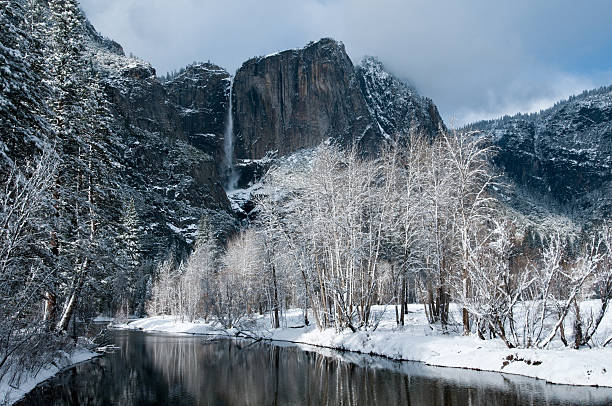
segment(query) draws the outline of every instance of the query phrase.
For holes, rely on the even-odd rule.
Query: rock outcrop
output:
[[[363,152],[373,152],[390,135],[413,130],[434,134],[444,126],[435,106],[389,74],[379,62],[371,58],[365,60],[363,67],[354,67],[342,44],[334,40],[326,38],[308,45],[302,49],[290,50],[264,57],[251,59],[243,64],[236,74],[234,81],[234,126],[236,138],[234,152],[237,159],[260,159],[272,150],[282,156],[302,148],[313,147],[325,139],[333,138],[345,145],[356,144]]]
[[[234,152],[237,158],[261,159],[268,151],[277,151],[281,156],[306,147],[313,147],[329,136],[350,141],[355,134],[360,138],[374,137],[374,131],[371,127],[367,106],[361,94],[353,65],[342,45],[331,39],[323,39],[302,49],[285,51],[274,55],[248,60],[237,72],[234,81],[234,126],[236,139]]]
[[[227,110],[229,106],[229,87],[231,80],[229,73],[225,69],[210,63],[191,64],[181,73],[163,84],[167,94],[166,98],[169,105],[179,114],[180,132],[187,141],[198,148],[209,152],[214,151],[214,157],[220,157],[223,149],[223,136],[226,124]]]

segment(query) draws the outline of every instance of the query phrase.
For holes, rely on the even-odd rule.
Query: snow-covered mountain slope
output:
[[[134,197],[140,218],[144,243],[147,251],[153,255],[172,245],[188,249],[196,237],[198,223],[202,215],[207,215],[225,235],[231,233],[235,225],[218,170],[222,150],[225,114],[228,104],[229,74],[218,66],[208,63],[192,64],[172,79],[162,83],[150,64],[137,58],[125,55],[120,45],[100,36],[91,25],[87,24],[88,51],[95,66],[102,76],[114,119],[114,149],[122,165],[118,182],[127,194]]]
[[[421,96],[412,88],[388,72],[380,61],[374,57],[369,56],[364,58],[356,68],[356,72],[360,83],[361,92],[365,98],[372,119],[376,124],[381,134],[386,137],[393,136],[404,133],[411,133],[429,135],[435,135],[445,127],[436,107],[432,100]]]
[[[472,124],[465,128],[472,131],[479,131],[490,136],[500,151],[494,161],[517,184],[561,206],[565,209],[587,219],[599,220],[612,214],[612,86],[599,89],[585,92],[578,96],[573,97],[537,114],[520,115]]]

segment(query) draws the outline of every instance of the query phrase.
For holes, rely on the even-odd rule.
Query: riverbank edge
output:
[[[60,367],[51,364],[41,369],[36,375],[27,377],[16,389],[3,382],[0,382],[0,404],[4,404],[8,406],[12,405],[22,400],[29,393],[42,384],[54,378],[58,375],[75,367],[80,364],[91,361],[93,359],[103,355],[85,348],[79,348],[72,353],[69,358],[69,363]]]
[[[160,317],[152,317],[132,321],[122,324],[110,324],[109,328],[120,330],[135,330],[147,333],[217,337],[287,343],[342,352],[349,352],[380,357],[394,361],[419,362],[429,366],[447,368],[499,373],[503,375],[515,375],[542,380],[550,384],[570,386],[593,387],[612,387],[612,349],[606,348],[582,349],[509,349],[505,347],[500,348],[493,340],[482,341],[469,337],[447,335],[443,336],[411,336],[402,332],[385,331],[375,334],[377,339],[367,342],[373,332],[361,331],[354,333],[337,333],[332,329],[319,331],[314,328],[284,328],[259,332],[250,330],[247,333],[239,330],[230,331],[217,329],[209,324],[176,322],[169,328],[159,328],[163,324],[157,323],[157,327],[139,327],[143,323],[147,323]],[[405,341],[403,348],[419,343],[409,356],[400,352],[394,353],[392,342],[399,340]],[[461,356],[449,357],[448,353],[459,348],[458,354],[465,350],[467,360]],[[436,359],[441,353],[434,351],[434,358],[430,346],[447,349],[446,354]],[[481,344],[472,348],[466,348],[465,343]],[[189,326],[192,331],[187,328],[175,328],[179,326]],[[457,345],[457,341],[464,341],[463,345]],[[362,348],[358,346],[359,341],[363,343]],[[168,322],[169,317],[165,317],[164,321]]]

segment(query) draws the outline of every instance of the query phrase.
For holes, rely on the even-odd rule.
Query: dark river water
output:
[[[419,363],[397,362],[375,357],[330,351],[315,352],[303,347],[224,339],[215,341],[200,337],[145,334],[138,332],[115,331],[111,338],[120,349],[113,353],[76,366],[35,389],[19,404],[28,405],[400,405],[611,405],[612,389],[575,387],[547,384],[540,380],[501,374],[456,369],[429,367]]]

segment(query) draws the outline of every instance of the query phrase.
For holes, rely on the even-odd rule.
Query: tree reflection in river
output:
[[[491,373],[428,367],[417,363],[397,362],[361,355],[329,351],[325,353],[305,351],[295,346],[283,346],[232,340],[209,341],[196,337],[152,335],[134,332],[115,332],[115,343],[122,348],[115,353],[76,367],[31,393],[22,403],[30,405],[263,405],[530,405],[611,404],[612,390],[551,385],[537,380]]]

